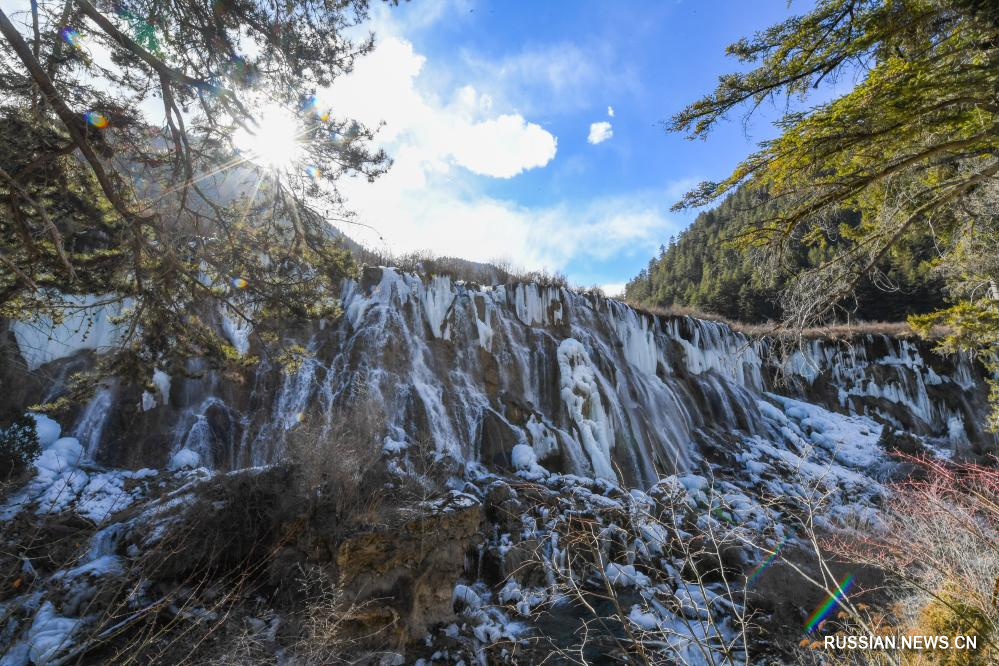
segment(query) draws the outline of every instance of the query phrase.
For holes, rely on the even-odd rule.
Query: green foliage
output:
[[[10,416],[4,425],[0,425],[0,480],[9,480],[15,478],[21,474],[37,459],[41,452],[34,419],[26,415],[18,413]]]
[[[999,52],[999,13],[996,4],[979,0],[818,0],[813,9],[729,46],[728,52],[751,67],[722,77],[715,91],[676,114],[667,128],[701,139],[733,109],[748,103],[749,115],[766,101],[784,98],[789,110],[778,123],[780,136],[764,142],[723,181],[703,183],[676,206],[703,206],[742,186],[767,194],[774,206],[767,214],[752,220],[740,236],[741,247],[759,250],[764,268],[795,266],[797,253],[807,247],[808,263],[786,274],[780,296],[781,315],[787,324],[798,329],[834,320],[844,303],[857,298],[867,279],[879,287],[892,272],[907,280],[920,279],[930,267],[943,281],[956,308],[915,324],[952,321],[956,331],[943,346],[993,353],[999,324],[991,314],[999,297]],[[850,92],[811,107],[805,103],[815,88],[843,77],[857,81]],[[853,225],[841,225],[843,210],[860,215]]]
[[[999,26],[990,10],[980,3],[948,0],[822,0],[807,14],[790,19],[729,47],[730,54],[757,66],[745,72],[723,76],[716,92],[688,106],[671,120],[670,129],[701,138],[733,108],[750,101],[752,109],[777,96],[803,101],[816,86],[839,77],[859,76],[858,82],[851,92],[803,111],[790,111],[778,124],[782,133],[744,161],[721,183],[706,183],[686,196],[679,206],[699,206],[715,200],[744,182],[781,204],[753,225],[742,241],[783,259],[799,241],[812,248],[827,242],[832,217],[844,209],[859,212],[861,221],[844,236],[850,243],[832,243],[828,257],[811,270],[802,272],[787,284],[783,298],[784,316],[800,326],[827,320],[841,301],[851,296],[865,276],[876,272],[904,239],[930,238],[942,266],[958,260],[956,249],[964,238],[982,233],[984,224],[967,206],[999,178]]]
[[[374,46],[371,37],[353,40],[346,35],[366,17],[367,1],[297,2],[294,7],[225,0],[207,5],[133,0],[116,2],[81,0],[68,6],[33,2],[33,12],[0,16],[0,319],[60,322],[76,305],[66,296],[93,295],[120,306],[119,325],[124,334],[115,353],[102,359],[95,375],[75,383],[82,390],[111,373],[142,382],[157,368],[183,375],[188,358],[199,357],[216,366],[238,371],[262,354],[284,359],[278,331],[340,315],[339,284],[357,269],[326,217],[348,215],[336,185],[344,175],[374,179],[389,166],[385,152],[371,148],[374,131],[312,105],[313,94],[346,72]],[[237,127],[268,131],[255,125],[263,105],[281,105],[302,133],[301,162],[286,169],[255,166],[232,143]],[[251,355],[240,355],[224,333],[224,319],[252,328]],[[103,66],[90,56],[95,47],[110,54]],[[161,114],[147,112],[151,103],[161,106]]]
[[[759,249],[740,243],[741,236],[775,212],[775,205],[748,187],[740,187],[715,208],[700,214],[690,226],[668,244],[625,289],[628,300],[649,305],[689,307],[738,321],[756,323],[781,319],[780,296],[782,288],[800,272],[813,269],[828,259],[834,243],[849,243],[848,236],[859,223],[859,215],[841,211],[835,218],[839,222],[809,245],[796,239],[785,253],[780,264],[768,263]],[[883,291],[869,279],[862,280],[852,299],[843,304],[838,316],[869,321],[900,321],[913,312],[924,313],[944,305],[942,280],[932,272],[930,246],[920,238],[900,245],[882,264],[883,284],[891,284],[891,291]]]
[[[995,379],[999,377],[999,305],[994,301],[962,301],[954,306],[922,316],[913,316],[909,318],[909,323],[916,331],[925,336],[929,336],[935,327],[942,327],[945,332],[939,339],[937,347],[942,353],[952,353],[962,350],[977,350],[979,359]],[[999,379],[991,381],[990,400],[995,407],[991,415],[989,424],[992,429],[999,430]]]

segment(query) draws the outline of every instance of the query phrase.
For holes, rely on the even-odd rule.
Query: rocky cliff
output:
[[[870,415],[880,422],[924,436],[955,453],[978,454],[995,447],[996,437],[982,430],[984,404],[983,371],[968,356],[938,357],[921,342],[870,335],[834,342],[813,339],[789,357],[776,353],[768,341],[747,338],[718,323],[685,317],[658,317],[641,313],[621,303],[560,288],[520,283],[485,288],[441,276],[425,277],[370,267],[359,281],[345,283],[343,319],[287,339],[308,348],[313,356],[294,372],[284,372],[265,362],[240,378],[222,377],[192,361],[188,377],[171,377],[158,371],[148,386],[108,384],[63,423],[93,460],[115,466],[163,466],[177,453],[186,450],[184,460],[224,471],[280,460],[286,434],[306,422],[328,430],[336,405],[366,395],[383,413],[388,426],[382,446],[395,452],[420,441],[461,461],[505,470],[538,462],[549,469],[649,486],[664,473],[686,469],[699,454],[697,443],[705,433],[738,431],[772,437],[761,420],[757,402],[767,391],[803,399],[839,413]],[[89,354],[114,341],[111,313],[98,308],[51,331],[38,324],[12,324],[3,343],[5,403],[25,405],[57,398],[68,375],[86,365]],[[220,322],[239,350],[252,353],[253,335],[220,316]]]
[[[823,490],[823,526],[873,521],[896,467],[888,451],[902,441],[938,456],[972,458],[996,451],[996,436],[983,430],[986,393],[982,368],[967,356],[939,357],[920,342],[881,336],[809,341],[788,356],[771,341],[747,337],[718,322],[645,314],[614,300],[532,283],[483,286],[371,267],[343,287],[344,317],[286,337],[311,352],[300,366],[288,371],[264,362],[240,376],[222,375],[192,360],[185,377],[158,372],[146,382],[110,382],[58,423],[38,418],[45,449],[34,477],[0,505],[12,544],[32,525],[74,524],[79,549],[41,564],[29,554],[9,561],[0,608],[11,619],[2,637],[18,657],[11,664],[42,663],[73,648],[96,656],[115,643],[79,599],[100,596],[100,579],[124,580],[136,590],[128,602],[143,623],[192,621],[190,613],[218,613],[219,586],[237,571],[252,571],[276,608],[287,602],[288,572],[317,569],[353,601],[353,612],[338,628],[396,658],[540,659],[539,635],[561,650],[587,622],[578,607],[562,603],[577,566],[600,566],[605,581],[629,596],[609,636],[632,630],[671,631],[678,641],[660,649],[698,661],[695,638],[726,641],[732,625],[692,627],[724,593],[724,576],[691,588],[690,553],[682,550],[684,539],[713,524],[748,532],[712,556],[724,572],[752,569],[766,551],[792,539],[787,506]],[[0,344],[5,405],[19,408],[59,397],[69,376],[116,339],[111,313],[96,307],[58,327],[12,322]],[[153,575],[149,561],[181,524],[187,531],[228,534],[243,559],[219,558],[220,545],[200,536],[191,552],[212,554],[180,568],[161,557]],[[329,498],[354,478],[411,507],[347,509]],[[244,602],[236,616],[255,626],[259,642],[276,650],[282,635],[259,609]],[[345,451],[301,457],[345,437],[371,454],[349,468]],[[256,351],[253,334],[219,313],[218,323],[245,355]],[[359,404],[376,425],[358,430],[345,417]],[[588,552],[580,523],[605,545]],[[619,646],[613,641],[591,648],[607,659]],[[289,457],[299,461],[286,478],[282,461]],[[45,643],[46,627],[62,638]],[[196,570],[207,588],[191,585]],[[744,608],[746,597],[726,602]]]

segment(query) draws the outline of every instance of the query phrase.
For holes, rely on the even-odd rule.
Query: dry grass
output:
[[[294,658],[292,663],[311,664],[325,664],[356,663],[350,654],[366,636],[358,638],[350,626],[365,610],[368,603],[356,603],[348,601],[340,587],[327,573],[316,567],[304,571],[299,581],[303,599],[295,615],[297,632],[289,647],[289,652]]]
[[[524,283],[532,283],[542,287],[564,288],[586,295],[606,296],[598,286],[587,286],[572,284],[564,274],[545,270],[529,270],[516,266],[509,260],[494,260],[487,263],[471,261],[453,257],[439,256],[427,251],[417,252],[399,255],[364,250],[357,253],[359,262],[369,265],[391,266],[401,271],[423,275],[437,275],[449,277],[453,280],[485,285],[498,285]]]
[[[879,568],[898,586],[898,614],[909,632],[922,635],[978,635],[978,651],[940,655],[922,663],[971,664],[995,663],[999,648],[999,472],[994,465],[962,464],[903,455],[902,459],[914,465],[919,474],[907,481],[896,485],[883,515],[884,529],[872,534],[858,534],[853,538],[841,537],[830,539],[831,549],[846,560]]]
[[[661,317],[681,317],[685,316],[722,323],[736,331],[751,337],[773,337],[789,339],[803,338],[808,339],[847,340],[866,335],[883,335],[899,338],[918,338],[907,322],[857,321],[846,323],[838,323],[795,330],[773,321],[755,324],[740,322],[718,315],[687,306],[676,305],[665,307],[630,301],[625,301],[627,305],[640,312]],[[931,338],[942,337],[948,331],[943,327],[937,327],[932,331]]]

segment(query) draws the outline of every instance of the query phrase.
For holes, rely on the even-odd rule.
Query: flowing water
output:
[[[285,372],[264,361],[241,383],[234,384],[192,362],[188,379],[158,376],[159,390],[137,398],[113,385],[100,389],[77,417],[74,432],[91,458],[122,459],[121,448],[153,427],[172,434],[140,457],[151,466],[180,451],[192,451],[204,466],[227,469],[271,463],[283,456],[289,434],[308,426],[313,437],[328,437],[340,406],[363,396],[365,405],[381,411],[387,427],[384,445],[394,450],[426,444],[459,460],[515,468],[513,448],[524,443],[545,467],[582,476],[613,478],[646,487],[665,474],[686,470],[700,455],[699,442],[738,433],[774,438],[758,404],[768,392],[796,397],[838,412],[866,414],[956,450],[996,445],[994,436],[981,430],[985,407],[982,370],[966,356],[939,358],[920,343],[881,336],[864,336],[845,343],[812,339],[789,356],[779,354],[772,343],[738,334],[724,324],[687,317],[655,317],[614,301],[557,287],[523,283],[490,287],[463,283],[441,276],[428,278],[384,268],[368,268],[359,280],[344,283],[343,318],[290,341],[304,346],[311,354],[297,369]],[[227,327],[245,352],[249,332]],[[116,423],[114,437],[107,436],[107,423]]]

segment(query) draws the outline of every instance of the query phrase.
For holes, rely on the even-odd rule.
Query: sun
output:
[[[233,144],[247,160],[259,166],[276,171],[289,171],[304,157],[304,147],[300,134],[300,123],[294,113],[276,104],[268,104],[259,108],[254,115],[257,125],[252,132],[241,127],[233,134]]]

